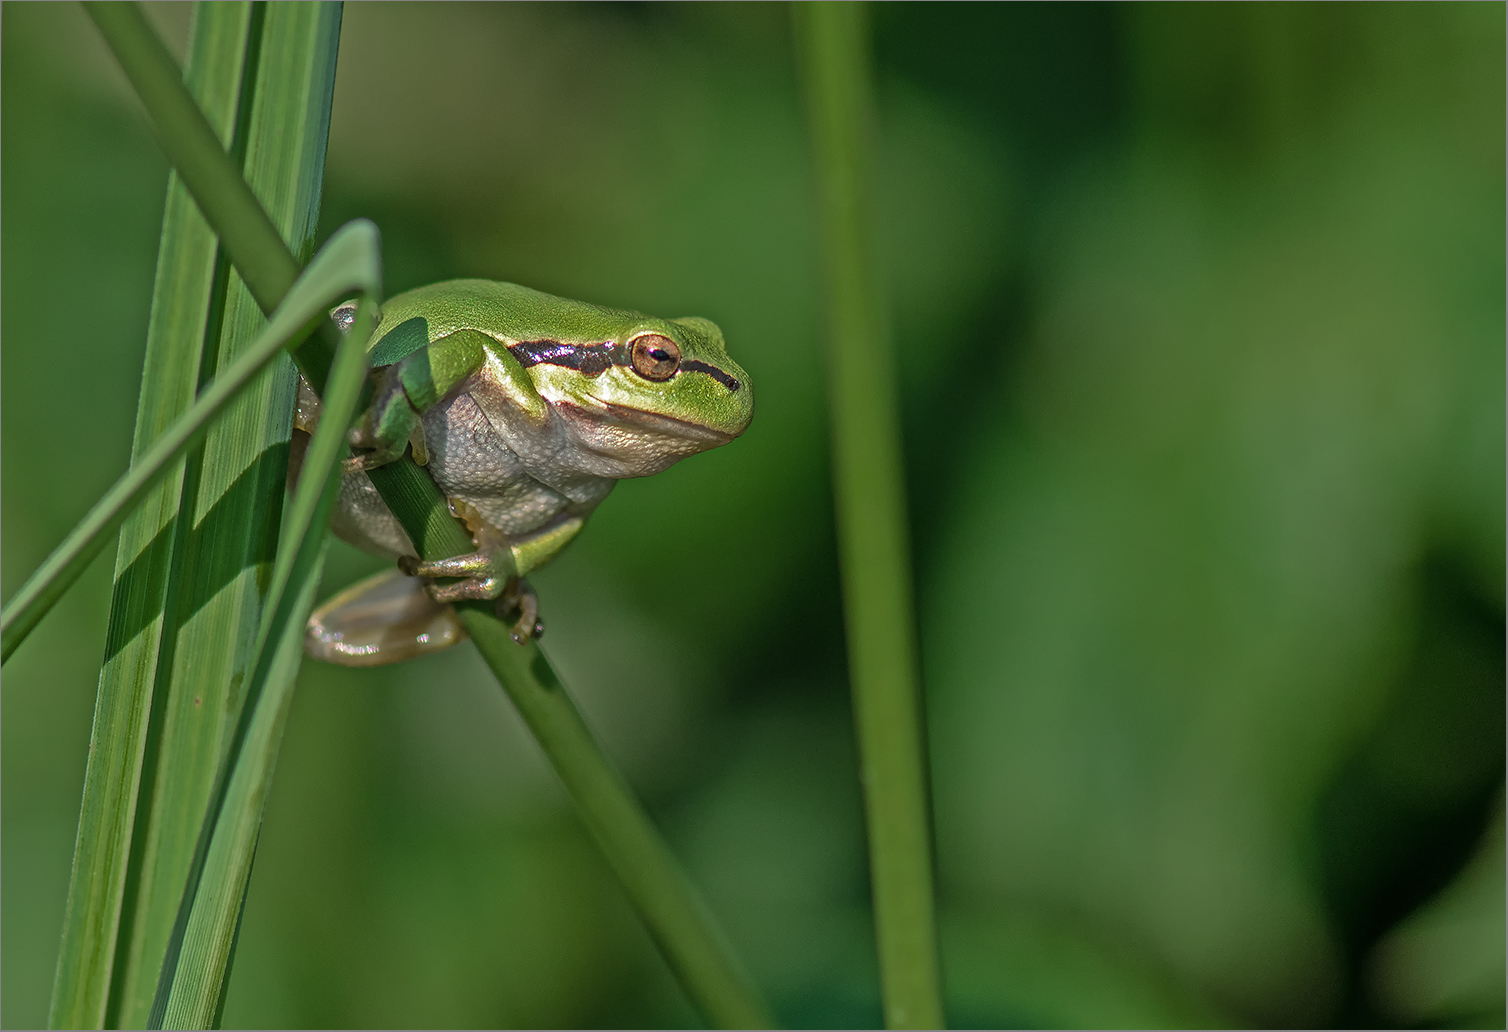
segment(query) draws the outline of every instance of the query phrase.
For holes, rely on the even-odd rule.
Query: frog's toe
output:
[[[348,666],[372,666],[388,664],[445,649],[468,637],[453,607],[434,601],[425,590],[424,582],[390,569],[360,582],[332,597],[313,612],[307,622],[304,646],[306,654],[320,660]]]
[[[521,645],[531,638],[540,638],[544,632],[544,625],[539,616],[538,598],[528,581],[521,578],[510,578],[507,588],[498,599],[496,609],[499,619],[506,621],[512,614],[517,613],[518,617],[512,628],[512,638]]]
[[[447,603],[470,600],[487,600],[496,598],[503,593],[507,585],[507,579],[500,577],[471,577],[454,583],[444,584],[427,583],[426,590],[430,598],[436,602]]]

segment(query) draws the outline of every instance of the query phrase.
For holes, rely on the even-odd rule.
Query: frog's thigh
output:
[[[376,397],[364,417],[352,443],[371,452],[348,459],[347,472],[367,469],[396,460],[421,426],[420,417],[441,402],[458,386],[483,366],[487,359],[486,336],[474,330],[463,330],[437,339],[381,371]]]
[[[384,665],[439,651],[466,639],[466,632],[453,608],[430,599],[423,582],[393,569],[366,579],[335,595],[312,613],[306,626],[305,652],[313,658],[348,666],[369,666]]]

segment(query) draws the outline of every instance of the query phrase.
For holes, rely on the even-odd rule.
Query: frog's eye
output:
[[[681,353],[675,342],[663,335],[651,333],[637,337],[631,343],[631,360],[633,369],[641,376],[652,381],[666,381],[674,376],[680,364]]]

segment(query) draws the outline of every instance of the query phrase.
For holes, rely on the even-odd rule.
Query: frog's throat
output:
[[[573,344],[546,339],[531,341],[523,341],[507,345],[508,352],[525,368],[539,364],[550,364],[572,369],[590,378],[598,376],[612,366],[632,366],[630,349],[611,341],[587,344]],[[732,393],[739,391],[742,385],[738,379],[716,366],[698,359],[686,359],[681,362],[675,376],[690,372],[702,372],[720,383]]]

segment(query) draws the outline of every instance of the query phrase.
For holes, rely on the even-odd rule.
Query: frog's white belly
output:
[[[515,450],[509,447],[468,393],[463,392],[425,413],[423,423],[428,459],[426,469],[446,496],[472,506],[486,522],[513,540],[528,537],[567,518],[584,517],[608,494],[616,481],[603,477],[573,476],[570,485],[558,490],[533,476]],[[416,554],[409,537],[388,509],[366,472],[344,475],[331,525],[335,535],[368,552],[392,558]]]

